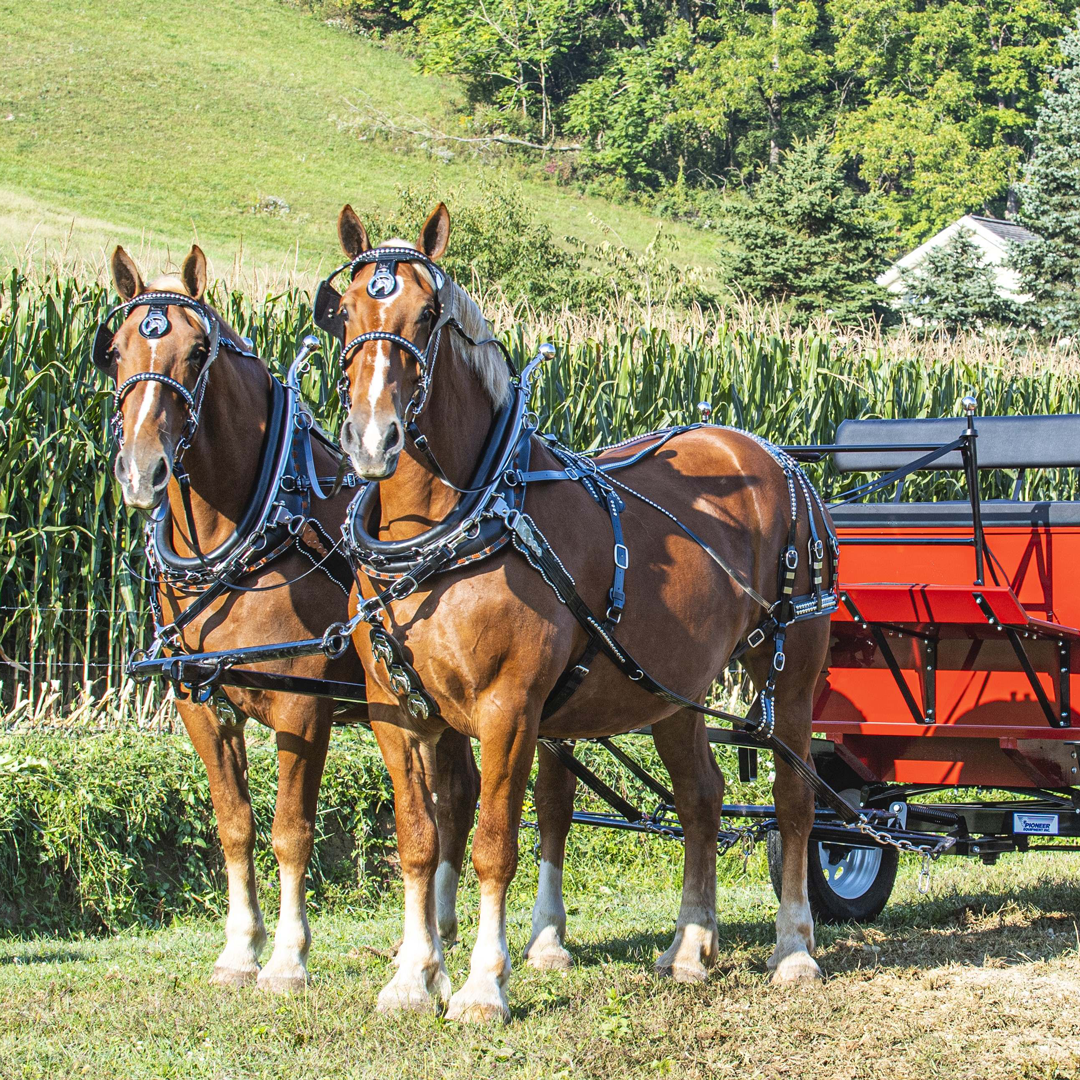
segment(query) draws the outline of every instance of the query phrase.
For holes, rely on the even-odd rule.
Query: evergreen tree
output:
[[[861,195],[846,182],[843,165],[822,140],[797,145],[783,155],[779,168],[765,172],[754,186],[748,200],[732,203],[719,224],[730,248],[720,254],[733,286],[758,299],[784,302],[796,318],[805,321],[810,315],[830,310],[841,322],[886,315],[885,293],[874,281],[886,265],[887,228],[872,212],[872,198]]]
[[[1020,185],[1021,221],[1038,237],[1014,249],[1011,261],[1019,273],[1023,288],[1033,299],[1028,307],[1037,325],[1052,335],[1080,333],[1080,23],[1059,42],[1064,63],[1054,74],[1053,85],[1045,91],[1033,134],[1036,145]]]
[[[944,246],[932,249],[918,267],[903,274],[905,290],[900,306],[905,315],[921,322],[924,327],[933,330],[942,329],[952,333],[982,326],[1009,323],[1017,317],[1018,304],[998,294],[993,267],[987,263],[970,230],[961,227]]]

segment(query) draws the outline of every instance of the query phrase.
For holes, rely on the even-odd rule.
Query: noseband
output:
[[[189,390],[179,381],[161,373],[150,371],[137,372],[118,386],[114,394],[114,405],[111,428],[118,446],[123,446],[123,425],[122,406],[128,395],[141,383],[156,382],[173,391],[186,404],[187,416],[173,458],[177,463],[195,437],[199,424],[210,368],[220,352],[221,342],[221,324],[212,311],[198,300],[184,294],[166,291],[143,293],[111,309],[96,329],[92,347],[93,362],[102,372],[111,370],[109,355],[115,335],[107,324],[118,315],[127,316],[136,307],[148,306],[150,310],[139,326],[139,334],[149,340],[156,340],[168,335],[172,328],[167,315],[169,307],[182,307],[194,311],[199,317],[210,342],[207,357],[202,366],[193,390]],[[229,348],[241,355],[256,358],[256,354],[230,342]]]
[[[433,455],[426,437],[418,429],[416,421],[427,404],[443,329],[449,326],[470,346],[496,345],[500,350],[514,378],[517,374],[511,356],[502,341],[493,336],[476,342],[461,326],[451,311],[452,282],[442,269],[425,254],[413,248],[384,246],[371,249],[339,267],[319,284],[313,306],[313,318],[316,325],[342,342],[340,358],[343,373],[337,387],[345,416],[351,411],[350,385],[345,369],[357,351],[370,341],[388,341],[409,354],[419,367],[420,377],[415,390],[406,407],[403,420],[406,434],[426,459],[442,482],[460,492],[466,491],[451,483]],[[435,320],[427,344],[423,350],[407,338],[391,332],[376,330],[365,332],[346,342],[344,338],[344,317],[341,311],[342,296],[333,287],[333,280],[348,268],[353,281],[364,265],[375,264],[376,270],[367,286],[368,295],[377,300],[389,299],[398,289],[396,270],[399,262],[418,263],[427,269],[435,286]]]

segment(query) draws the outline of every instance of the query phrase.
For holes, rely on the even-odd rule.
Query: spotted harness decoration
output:
[[[603,465],[560,444],[553,435],[538,435],[538,418],[529,409],[533,376],[539,365],[555,355],[552,346],[542,346],[539,355],[518,375],[504,345],[492,338],[478,343],[465,334],[449,312],[449,282],[442,270],[423,254],[411,248],[375,248],[339,268],[320,285],[314,306],[316,323],[342,341],[342,368],[366,341],[386,340],[404,349],[420,365],[420,382],[406,409],[406,432],[442,481],[463,495],[453,512],[427,532],[405,541],[379,541],[367,527],[377,500],[377,484],[371,484],[352,501],[343,529],[346,550],[356,572],[365,574],[378,590],[339,631],[346,636],[367,622],[373,656],[385,666],[390,685],[412,717],[425,720],[439,711],[399,641],[383,627],[382,615],[394,601],[410,596],[435,575],[478,562],[511,544],[543,578],[588,634],[586,649],[558,680],[542,710],[546,720],[567,702],[585,678],[600,652],[631,680],[670,703],[735,725],[781,757],[844,822],[859,824],[861,815],[819,779],[813,768],[774,734],[776,678],[784,671],[786,630],[796,622],[830,616],[837,606],[836,575],[840,547],[820,497],[794,459],[760,437],[743,431],[769,454],[785,475],[790,508],[788,543],[779,568],[778,599],[770,604],[715,549],[666,509],[612,475],[644,459],[680,435],[705,425],[689,424],[647,434],[603,449],[640,448],[627,458]],[[661,684],[638,664],[615,636],[626,602],[626,576],[631,562],[621,523],[627,495],[652,507],[699,545],[733,582],[763,610],[763,618],[741,643],[733,658],[772,639],[773,657],[770,673],[747,717],[705,706]],[[471,345],[498,344],[510,369],[512,394],[495,416],[469,488],[451,485],[415,422],[430,393],[441,330],[448,325]],[[574,580],[524,506],[529,483],[578,482],[609,516],[613,535],[613,578],[604,617],[595,614],[578,593]],[[345,342],[339,295],[330,283],[342,270],[377,264],[367,291],[377,298],[393,295],[398,262],[416,262],[427,268],[437,289],[437,315],[426,349],[387,331],[370,331]],[[797,544],[801,500],[807,511],[812,594],[794,596],[795,580],[801,557]],[[533,435],[541,438],[562,467],[533,471],[529,468]],[[831,587],[823,587],[825,560],[831,561]],[[825,532],[822,539],[813,510],[817,509]],[[344,395],[347,400],[348,379],[343,375]]]
[[[340,547],[311,513],[312,499],[324,500],[333,494],[330,485],[361,486],[353,471],[342,468],[338,477],[318,477],[311,442],[316,438],[334,457],[344,462],[340,449],[316,425],[301,400],[299,376],[306,369],[311,348],[305,344],[292,366],[284,384],[271,374],[267,429],[257,475],[248,505],[231,535],[210,552],[202,552],[191,507],[190,478],[182,462],[198,431],[210,370],[222,348],[246,358],[259,359],[246,340],[241,343],[222,336],[220,320],[210,307],[182,293],[157,291],[144,293],[110,310],[96,330],[91,353],[96,367],[108,373],[115,370],[114,334],[107,324],[118,315],[127,316],[135,307],[150,307],[138,330],[143,337],[154,341],[170,333],[168,307],[183,307],[196,313],[210,342],[193,389],[162,373],[147,370],[134,374],[116,388],[111,426],[118,447],[124,445],[121,408],[128,395],[142,382],[157,382],[177,394],[188,410],[174,455],[173,474],[178,483],[194,556],[182,556],[174,549],[171,511],[166,500],[150,517],[145,530],[145,552],[149,573],[141,578],[153,586],[149,591],[154,627],[153,642],[140,658],[156,658],[164,647],[183,653],[183,630],[220,597],[231,591],[254,591],[239,584],[243,578],[263,568],[295,546],[312,564],[310,572],[319,569],[348,596],[352,581],[352,571]],[[166,588],[195,599],[170,623],[165,622],[158,590]],[[204,698],[193,690],[194,699],[207,701],[214,691],[207,685]]]

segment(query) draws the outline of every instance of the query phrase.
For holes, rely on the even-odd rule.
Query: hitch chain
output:
[[[921,860],[917,886],[920,894],[927,894],[930,887],[933,863],[943,854],[955,846],[956,838],[943,836],[932,849],[919,846],[903,838],[894,838],[885,831],[877,829],[860,815],[860,820],[855,827],[861,833],[870,837],[882,845],[891,847],[899,851],[920,856]]]

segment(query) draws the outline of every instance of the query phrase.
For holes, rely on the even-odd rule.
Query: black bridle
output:
[[[129,395],[140,383],[157,382],[174,392],[184,403],[187,413],[181,436],[174,453],[174,461],[178,462],[195,437],[199,424],[210,369],[219,354],[221,346],[221,324],[215,313],[203,303],[185,294],[168,291],[155,291],[143,293],[110,309],[96,329],[92,345],[92,358],[96,368],[111,375],[116,367],[113,345],[115,333],[107,324],[118,315],[128,316],[133,309],[144,306],[150,308],[139,327],[140,335],[150,340],[158,340],[172,331],[168,316],[168,307],[182,307],[193,311],[198,315],[208,339],[207,356],[201,366],[194,388],[190,390],[177,380],[164,374],[152,371],[138,372],[119,384],[114,394],[114,407],[111,425],[118,447],[123,445],[123,428],[122,405]],[[232,342],[227,342],[229,349],[245,356],[257,358],[255,354]]]
[[[414,248],[397,246],[381,246],[364,252],[339,267],[319,284],[313,306],[313,320],[317,326],[338,339],[342,344],[340,359],[342,374],[337,387],[345,416],[352,410],[347,367],[358,350],[371,341],[387,341],[409,354],[418,366],[420,375],[416,388],[405,409],[403,420],[406,434],[442,482],[460,493],[472,492],[452,484],[434,455],[427,438],[418,428],[416,421],[426,406],[434,374],[443,328],[454,330],[470,346],[494,345],[500,349],[513,378],[518,374],[507,347],[496,336],[476,341],[461,326],[453,314],[451,300],[453,283],[446,273],[427,255]],[[428,270],[435,288],[435,319],[426,346],[422,349],[405,337],[388,331],[375,330],[366,332],[346,341],[341,306],[342,295],[333,287],[333,280],[348,269],[353,281],[365,265],[375,264],[375,272],[367,286],[368,294],[375,299],[387,299],[398,290],[397,264],[401,262],[420,264]]]
[[[208,306],[186,294],[168,291],[152,291],[143,293],[110,309],[96,329],[91,349],[92,360],[97,368],[107,374],[115,374],[118,360],[113,344],[116,333],[107,325],[116,315],[128,316],[133,309],[146,306],[150,309],[139,325],[139,333],[148,340],[157,340],[168,335],[172,328],[167,315],[170,307],[187,308],[198,315],[208,339],[207,355],[200,368],[194,387],[190,390],[177,380],[162,373],[151,371],[137,372],[117,386],[110,426],[118,448],[123,446],[123,403],[133,390],[142,383],[155,382],[173,391],[185,404],[186,418],[173,454],[172,472],[179,485],[193,548],[200,561],[206,563],[198,541],[190,500],[190,478],[182,464],[184,453],[192,444],[198,430],[210,369],[220,353],[222,342],[220,318]],[[226,339],[227,350],[257,360],[258,355],[239,344]]]

